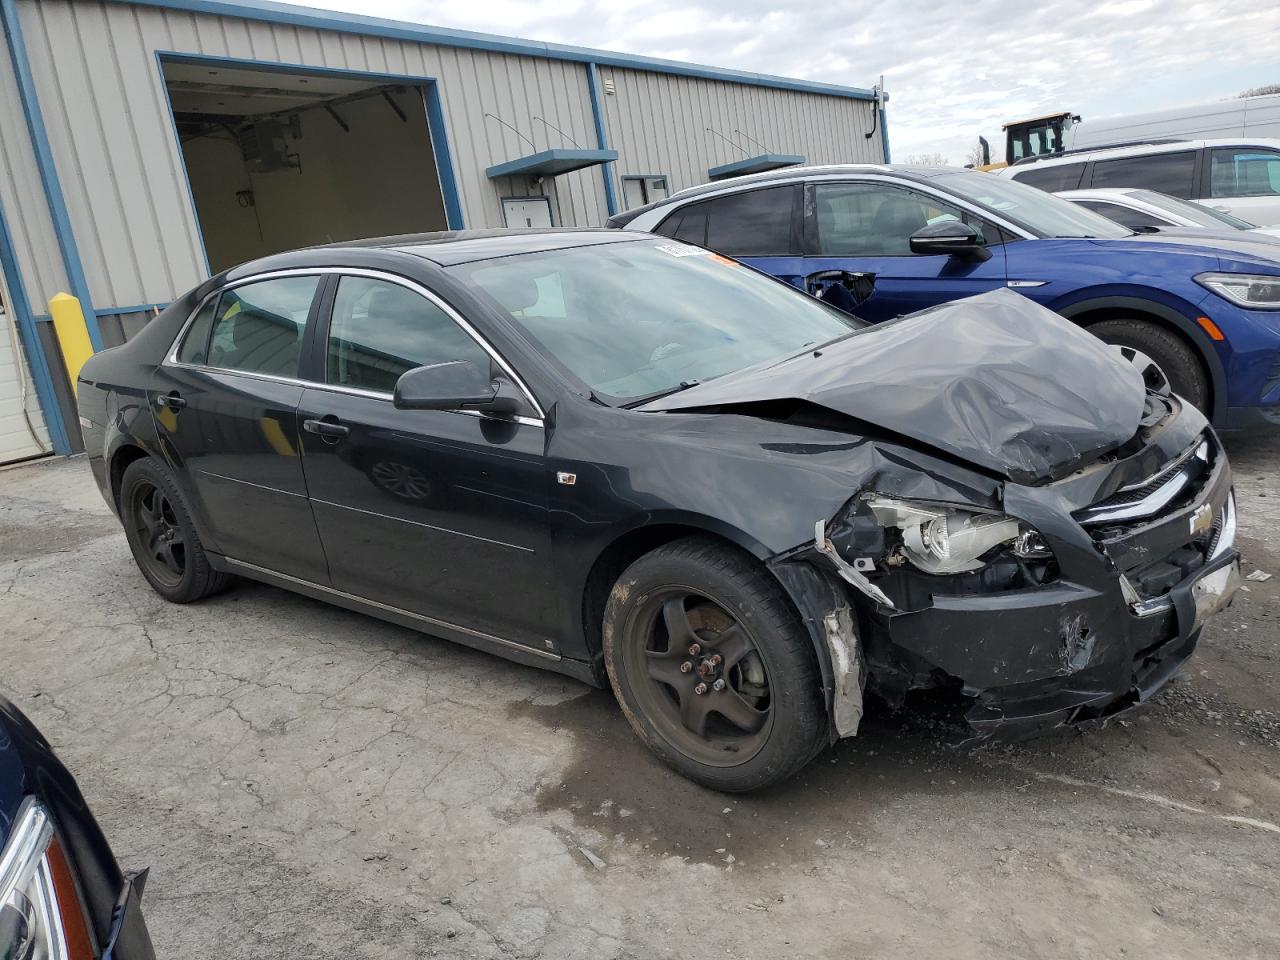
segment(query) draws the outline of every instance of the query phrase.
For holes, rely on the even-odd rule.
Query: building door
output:
[[[510,228],[548,228],[553,227],[549,197],[533,197],[532,198],[506,199],[502,201],[505,225]]]
[[[49,451],[47,434],[40,409],[28,371],[27,361],[18,336],[17,318],[12,308],[4,282],[0,276],[0,464],[38,456]]]

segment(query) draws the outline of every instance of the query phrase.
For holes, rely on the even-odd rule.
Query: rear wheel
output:
[[[210,595],[222,589],[228,581],[227,576],[211,567],[182,495],[167,468],[152,458],[143,458],[129,465],[122,478],[120,490],[120,511],[129,545],[140,570],[157,593],[171,602],[188,603]]]
[[[660,547],[631,564],[615,585],[606,608],[603,633],[606,667],[615,693],[634,731],[665,762],[690,779],[718,790],[741,793],[781,781],[799,770],[826,744],[827,719],[819,672],[810,640],[777,583],[749,556],[709,539],[689,538]]]
[[[1160,367],[1174,392],[1207,414],[1209,398],[1207,377],[1200,359],[1192,348],[1177,334],[1156,324],[1143,320],[1118,319],[1104,321],[1090,325],[1087,330],[1107,343],[1134,348],[1146,354]]]

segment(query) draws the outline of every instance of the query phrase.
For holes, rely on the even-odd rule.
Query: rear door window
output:
[[[319,282],[318,276],[276,278],[237,286],[222,293],[215,313],[208,354],[208,363],[212,366],[232,370],[293,378],[297,377],[303,334]]]
[[[796,225],[801,186],[788,185],[723,196],[691,205],[666,220],[656,231],[660,234],[705,245],[714,250],[732,256],[790,256],[799,254]],[[705,225],[705,239],[698,237]]]
[[[1013,174],[1012,178],[1020,182],[1039,188],[1048,192],[1076,189],[1080,186],[1085,163],[1065,163],[1048,165],[1035,164]]]
[[[1280,152],[1254,147],[1236,147],[1232,148],[1214,148],[1211,153],[1210,194],[1211,198],[1224,198],[1280,195]]]
[[[1138,187],[1152,190],[1187,200],[1192,196],[1195,176],[1196,156],[1194,150],[1094,161],[1091,187]]]

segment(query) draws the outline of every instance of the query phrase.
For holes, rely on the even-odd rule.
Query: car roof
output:
[[[1280,150],[1280,139],[1254,137],[1250,138],[1223,138],[1184,140],[1163,140],[1143,143],[1109,146],[1104,145],[1068,151],[1060,155],[1027,158],[1006,169],[1011,175],[1018,171],[1068,163],[1083,163],[1098,159],[1118,158],[1199,149],[1206,147],[1254,147],[1276,149]]]
[[[275,255],[243,265],[234,271],[238,275],[272,269],[314,265],[316,251],[334,253],[379,250],[416,256],[444,267],[507,256],[645,239],[649,235],[598,228],[521,228],[504,229],[443,231],[359,239],[315,246]]]

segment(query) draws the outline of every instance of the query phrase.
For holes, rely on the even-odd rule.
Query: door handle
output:
[[[349,427],[333,421],[318,419],[303,420],[303,428],[306,432],[317,435],[326,440],[335,440],[343,438],[349,435],[350,431]]]
[[[178,410],[187,406],[187,401],[176,391],[172,391],[168,394],[164,394],[157,397],[155,401],[158,407],[167,408],[173,410]]]

